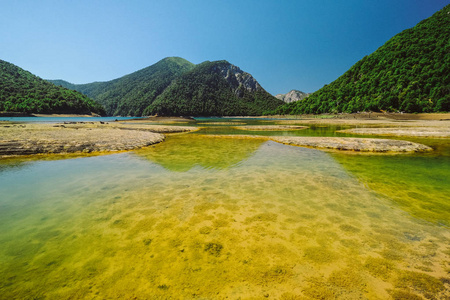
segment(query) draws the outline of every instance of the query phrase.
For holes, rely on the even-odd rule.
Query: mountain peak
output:
[[[302,100],[310,95],[310,93],[305,93],[301,91],[297,90],[291,90],[291,91],[285,94],[279,94],[275,96],[276,98],[281,100],[285,102],[285,103],[289,103],[297,101]]]
[[[241,97],[243,96],[243,92],[242,88],[249,92],[254,92],[258,91],[263,90],[260,85],[252,75],[248,73],[243,71],[238,67],[228,62],[224,61],[220,61],[220,63],[213,68],[218,71],[223,78],[229,83],[234,92],[236,96]]]

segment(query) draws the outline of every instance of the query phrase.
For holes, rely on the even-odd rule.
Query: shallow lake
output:
[[[164,143],[133,152],[91,157],[42,156],[37,159],[0,159],[0,299],[224,299],[418,299],[419,295],[428,299],[444,299],[449,296],[450,250],[450,160],[448,139],[420,140],[436,149],[433,153],[406,155],[361,155],[335,152],[329,153],[312,149],[284,145],[258,138],[234,138],[216,136],[224,134],[337,136],[336,127],[312,127],[305,130],[273,132],[253,132],[233,129],[227,122],[238,122],[253,125],[273,122],[248,119],[198,119],[192,125],[206,127],[195,133],[170,135]]]

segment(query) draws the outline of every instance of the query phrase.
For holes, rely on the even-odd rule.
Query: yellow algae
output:
[[[399,290],[392,290],[394,291],[390,291],[390,294],[394,300],[423,300],[423,298],[415,294],[411,293],[407,291]]]
[[[278,216],[277,214],[271,213],[261,213],[250,217],[246,218],[245,223],[260,222],[274,222],[277,220]]]
[[[0,170],[0,192],[2,196],[0,215],[0,290],[4,298],[95,299],[113,298],[174,299],[328,299],[387,298],[390,292],[393,298],[411,294],[439,298],[448,284],[440,278],[448,277],[449,239],[448,229],[418,220],[392,204],[392,200],[367,189],[329,155],[318,151],[259,141],[241,159],[230,164],[197,164],[180,172],[167,168],[156,160],[142,158],[156,151],[163,144],[139,153],[34,163]],[[189,141],[189,135],[172,137],[185,145],[178,147],[176,143],[161,152],[183,160],[183,150],[203,140]],[[407,273],[419,266],[433,269],[424,276],[419,272]],[[205,156],[215,147],[211,144],[198,155]],[[249,145],[247,140],[236,140],[245,148]],[[397,255],[395,260],[383,257]]]
[[[396,283],[396,287],[405,289],[410,290],[417,293],[423,294],[427,298],[433,297],[434,299],[437,294],[445,289],[444,284],[438,279],[429,275],[423,273],[410,271],[402,271],[398,277]]]
[[[318,277],[308,278],[309,283],[307,287],[306,287],[302,290],[303,294],[313,299],[336,299],[339,294],[339,292],[337,291],[331,286],[327,283],[321,278]]]
[[[392,273],[395,269],[395,265],[390,261],[382,258],[372,257],[368,257],[364,265],[364,267],[369,273],[375,277],[382,278],[380,279],[386,280],[390,277]]]
[[[317,246],[319,247],[310,247],[305,249],[304,251],[304,255],[305,259],[309,260],[315,263],[330,263],[334,261],[338,258],[338,255],[333,251],[321,246]]]
[[[135,151],[136,154],[159,164],[169,170],[184,172],[198,166],[209,168],[223,169],[228,168],[241,161],[247,158],[261,145],[262,141],[257,139],[248,139],[244,140],[226,139],[218,137],[208,137],[196,135],[190,135],[186,139],[183,134],[178,136],[171,136],[167,138],[165,142],[149,149]]]

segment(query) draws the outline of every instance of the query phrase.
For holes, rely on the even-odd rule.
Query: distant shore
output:
[[[101,117],[100,115],[94,114],[32,114],[29,116],[36,117]]]
[[[450,113],[402,113],[380,112],[362,112],[360,113],[345,113],[325,114],[321,114],[313,115],[315,114],[292,115],[279,115],[265,116],[261,118],[274,118],[297,119],[353,119],[376,120],[388,119],[393,120],[450,120]]]

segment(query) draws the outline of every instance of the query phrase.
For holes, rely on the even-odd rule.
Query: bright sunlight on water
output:
[[[449,297],[450,243],[448,194],[449,186],[448,161],[426,162],[415,156],[382,156],[334,154],[257,139],[206,137],[194,134],[172,135],[161,144],[138,151],[111,155],[48,161],[41,160],[31,161],[9,160],[0,165],[0,290],[2,299],[224,299],[414,299],[437,299]],[[413,171],[423,175],[411,179]]]

